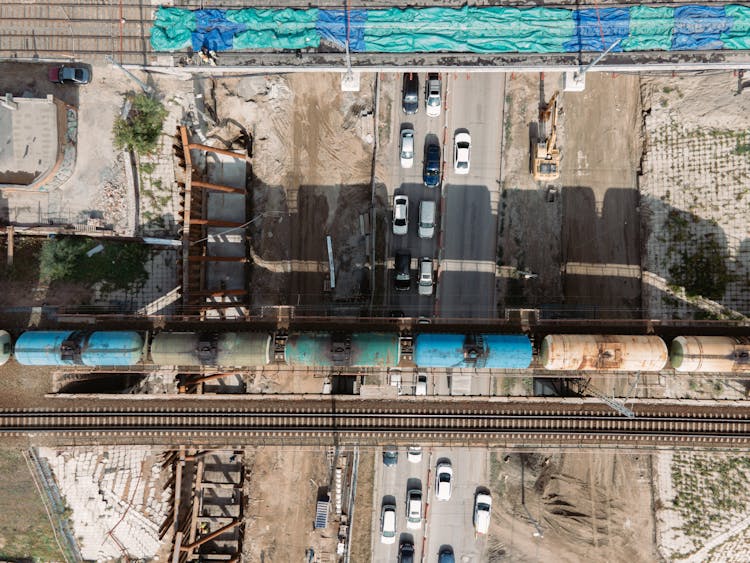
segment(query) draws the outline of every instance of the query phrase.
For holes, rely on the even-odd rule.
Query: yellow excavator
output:
[[[557,98],[559,92],[555,92],[544,109],[540,109],[539,116],[539,134],[536,141],[532,140],[532,176],[537,181],[550,181],[559,178],[560,152],[556,145],[558,109]],[[548,134],[546,130],[547,121],[551,124]]]

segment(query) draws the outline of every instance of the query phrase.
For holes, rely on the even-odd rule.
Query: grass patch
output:
[[[38,493],[34,485],[26,464],[20,451],[12,450],[0,450],[0,539],[0,559],[10,559],[33,558],[39,561],[62,561],[64,558],[55,541],[53,531]]]

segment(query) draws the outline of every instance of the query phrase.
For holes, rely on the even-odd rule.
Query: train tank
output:
[[[160,365],[191,366],[217,366],[248,367],[261,366],[269,363],[270,336],[266,333],[239,333],[203,334],[191,332],[162,332],[153,337],[151,347],[151,359],[153,363]]]
[[[143,339],[139,333],[130,331],[109,332],[105,331],[95,332],[89,334],[77,331],[29,331],[23,333],[18,339],[15,346],[15,356],[19,364],[37,366],[70,366],[77,365],[100,366],[112,366],[133,365],[140,361],[143,348]]]
[[[0,366],[5,364],[9,359],[11,355],[12,349],[11,342],[11,338],[10,334],[6,331],[0,329]]]
[[[543,367],[549,370],[583,370],[644,371],[658,371],[664,368],[668,359],[667,346],[659,336],[610,335],[565,335],[549,335],[544,338],[540,352],[540,360]]]
[[[414,360],[418,367],[431,368],[485,368],[508,369],[527,369],[532,361],[532,348],[529,339],[524,335],[485,334],[481,335],[446,334],[419,334],[416,338]]]
[[[737,342],[734,338],[718,336],[679,336],[673,340],[671,346],[670,361],[675,370],[681,372],[695,372],[699,373],[720,372],[750,371],[750,345]]]
[[[287,340],[285,350],[285,362],[292,366],[307,367],[363,367],[384,368],[397,366],[400,356],[400,346],[398,333],[356,333],[349,335],[326,332],[291,333]]]

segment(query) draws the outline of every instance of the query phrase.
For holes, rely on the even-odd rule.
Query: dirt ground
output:
[[[655,544],[649,456],[601,452],[589,453],[510,454],[494,451],[490,466],[494,503],[493,521],[488,540],[489,560],[578,562],[583,561],[629,562],[658,560]],[[544,538],[538,537],[532,518],[538,523]],[[522,469],[524,486],[525,508],[522,503]]]
[[[335,554],[336,542],[335,528],[330,525],[323,531],[315,531],[313,527],[318,488],[328,485],[329,463],[326,450],[295,447],[258,447],[246,450],[246,483],[247,513],[243,551],[243,560],[257,562],[306,561],[306,550],[312,547],[318,557]]]

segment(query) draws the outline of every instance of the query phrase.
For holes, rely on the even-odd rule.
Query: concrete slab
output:
[[[52,168],[57,159],[58,144],[57,109],[51,95],[45,98],[13,98],[13,104],[16,109],[12,110],[0,104],[0,184],[13,184],[28,185],[46,171]]]

